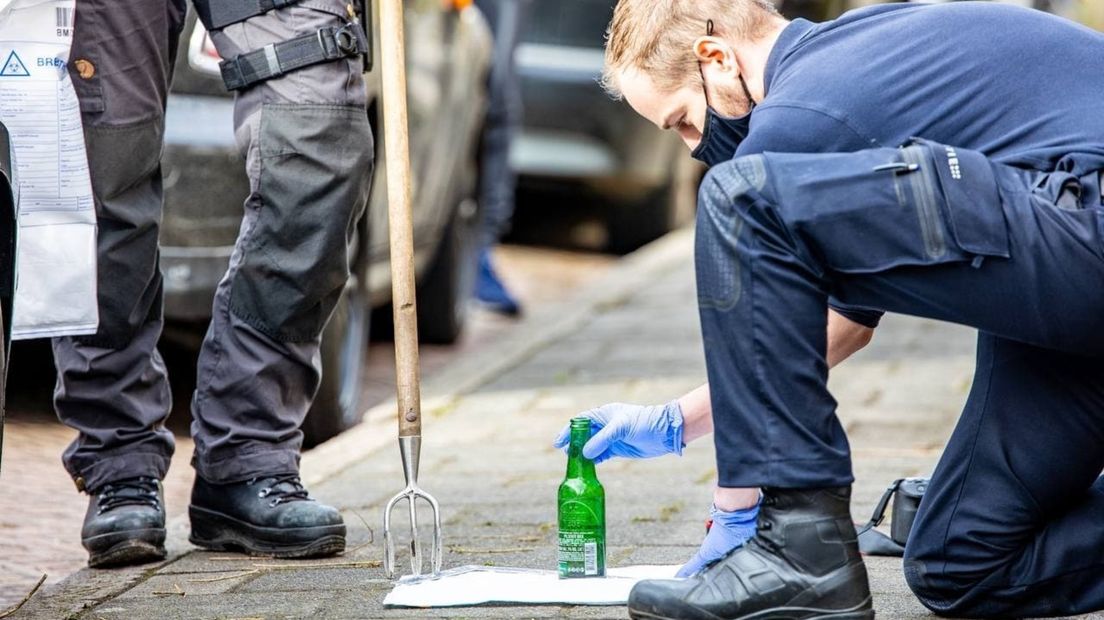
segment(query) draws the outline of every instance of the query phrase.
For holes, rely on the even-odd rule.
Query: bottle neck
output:
[[[582,448],[590,437],[589,428],[582,429],[572,429],[569,448],[566,475],[567,478],[596,478],[594,462],[584,457],[582,453]]]

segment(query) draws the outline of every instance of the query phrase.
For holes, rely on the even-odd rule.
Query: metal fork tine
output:
[[[388,501],[384,513],[384,539],[385,545],[384,566],[385,572],[388,578],[393,578],[394,574],[395,558],[395,551],[394,538],[392,534],[390,524],[392,511],[394,507],[401,498],[405,496],[405,492],[400,492]]]
[[[443,558],[442,531],[439,504],[434,497],[420,488],[417,483],[417,474],[419,443],[415,438],[402,438],[399,443],[402,450],[404,475],[407,485],[386,504],[384,515],[384,534],[385,544],[384,569],[389,579],[394,577],[396,560],[394,538],[391,528],[391,513],[399,502],[405,499],[408,504],[411,536],[409,544],[412,575],[422,575],[423,557],[417,519],[417,502],[419,498],[427,502],[433,514],[433,533],[430,559],[433,575],[440,572]]]
[[[410,557],[412,572],[413,576],[422,574],[422,559],[420,551],[420,542],[418,537],[417,516],[417,512],[416,501],[419,494],[412,488],[412,492],[408,499],[408,506],[410,518],[411,537],[410,544]]]
[[[401,500],[407,500],[411,526],[410,546],[412,575],[422,575],[422,557],[417,519],[416,502],[418,498],[424,499],[431,509],[433,517],[433,533],[430,558],[433,574],[440,572],[443,559],[443,536],[441,524],[439,504],[433,496],[416,486],[409,486],[389,500],[384,513],[384,536],[385,548],[384,567],[388,578],[393,578],[396,559],[394,537],[391,527],[391,513]]]
[[[442,531],[440,519],[440,511],[438,501],[431,495],[422,491],[421,494],[431,506],[434,522],[434,535],[432,543],[431,556],[431,560],[434,574],[439,573],[441,569],[443,553],[442,546]]]

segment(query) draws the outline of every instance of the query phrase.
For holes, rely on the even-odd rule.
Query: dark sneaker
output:
[[[339,512],[310,498],[296,474],[260,477],[245,482],[218,484],[208,482],[196,475],[189,511],[191,526],[190,542],[198,546],[213,550],[238,550],[255,555],[268,555],[281,558],[303,558],[329,556],[344,552],[346,528]]]
[[[509,292],[499,278],[492,265],[489,250],[485,249],[480,252],[478,268],[476,279],[475,298],[487,309],[497,313],[509,316],[517,316],[521,314],[521,305]]]
[[[639,582],[631,591],[628,603],[630,618],[695,620],[744,619],[751,620],[788,619],[870,620],[874,618],[866,570],[858,550],[856,534],[849,510],[850,487],[830,489],[764,489],[756,536],[694,577],[684,580],[650,580]]]
[[[163,492],[159,481],[151,477],[137,477],[111,482],[92,492],[81,533],[83,546],[89,551],[89,567],[104,567],[140,564],[164,559],[166,555],[164,545],[166,537]]]

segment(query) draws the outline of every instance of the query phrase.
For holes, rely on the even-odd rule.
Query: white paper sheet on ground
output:
[[[443,607],[494,604],[550,604],[615,605],[626,604],[631,587],[641,579],[673,578],[680,566],[641,565],[607,570],[608,577],[601,578],[559,579],[556,571],[500,567],[464,566],[443,571],[437,576],[404,576],[384,600],[384,605],[391,607]]]
[[[11,135],[18,209],[16,280],[12,339],[19,339],[95,333],[98,322],[96,295],[96,218],[78,101],[67,69],[72,33],[74,0],[0,0],[0,118]]]

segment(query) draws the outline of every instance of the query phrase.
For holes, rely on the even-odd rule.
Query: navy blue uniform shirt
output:
[[[764,152],[846,152],[881,146],[895,147],[914,136],[982,152],[997,162],[1048,171],[1067,153],[1086,153],[1104,162],[1104,35],[1072,22],[1034,10],[983,2],[961,2],[936,5],[888,4],[851,11],[835,20],[817,24],[797,19],[784,30],[770,54],[765,75],[766,96],[751,116],[750,131],[736,155]]]
[[[1069,170],[1079,175],[1104,166],[1104,36],[1083,26],[1039,11],[983,2],[961,2],[936,5],[891,4],[852,10],[836,20],[816,24],[799,18],[784,29],[769,57],[764,78],[765,98],[752,112],[749,133],[735,155],[740,156],[763,152],[848,152],[874,147],[897,146],[914,136],[982,152],[995,161],[1020,167],[1051,171],[1062,157],[1078,153]],[[873,326],[877,315],[844,312],[849,318]]]

